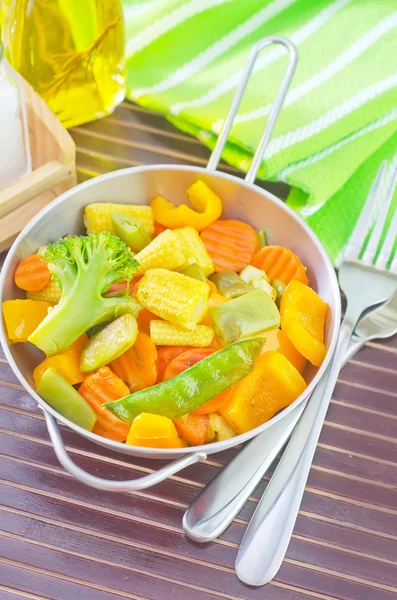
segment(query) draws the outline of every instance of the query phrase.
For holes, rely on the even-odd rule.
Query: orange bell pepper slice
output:
[[[281,300],[280,306],[281,328],[298,351],[314,365],[319,366],[322,362],[326,353],[326,347],[324,343],[324,333],[325,321],[328,309],[328,305],[317,295],[315,291],[298,281],[294,279],[287,287]]]
[[[230,400],[219,412],[236,430],[240,434],[255,428],[270,420],[277,412],[292,403],[306,388],[306,382],[287,358],[278,352],[269,351],[262,354],[258,359],[252,371],[244,378],[233,386]]]
[[[179,448],[185,445],[182,440],[179,439],[177,431],[172,420],[166,417],[154,414],[142,413],[134,419],[125,444],[131,445],[155,448]]]
[[[219,218],[222,212],[222,203],[220,199],[204,182],[199,180],[190,187],[187,191],[189,198],[194,210],[185,204],[178,206],[174,205],[161,196],[157,196],[150,204],[152,208],[155,221],[165,227],[171,229],[181,228],[191,226],[200,232]]]

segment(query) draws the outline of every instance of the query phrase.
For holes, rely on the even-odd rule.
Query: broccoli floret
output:
[[[64,238],[48,246],[44,257],[54,278],[60,283],[62,295],[58,304],[50,310],[47,316],[28,339],[50,357],[67,349],[75,340],[92,327],[126,313],[137,316],[141,307],[136,300],[128,295],[128,286],[123,297],[103,297],[111,284],[132,279],[139,265],[124,242],[108,232],[83,236],[77,236]]]

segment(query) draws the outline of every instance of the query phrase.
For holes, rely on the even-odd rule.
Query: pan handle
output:
[[[48,430],[57,458],[65,470],[70,474],[83,483],[97,489],[105,491],[130,492],[142,490],[157,484],[178,472],[188,466],[205,460],[208,456],[203,452],[199,452],[185,456],[168,464],[164,467],[155,472],[133,480],[115,481],[97,477],[87,472],[75,464],[70,457],[65,447],[59,428],[55,419],[49,412],[39,407],[44,413]]]
[[[249,184],[254,182],[264,154],[283,104],[291,81],[295,71],[298,59],[298,52],[296,47],[291,41],[284,37],[278,36],[269,36],[257,42],[252,49],[235,92],[232,102],[213,151],[208,162],[207,169],[212,171],[216,170],[226,143],[238,109],[252,71],[258,55],[264,48],[272,44],[280,44],[288,50],[289,56],[289,63],[276,98],[269,115],[264,133],[260,141],[245,179]]]

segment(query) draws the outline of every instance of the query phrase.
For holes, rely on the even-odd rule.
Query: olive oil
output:
[[[124,27],[121,0],[3,0],[1,29],[7,57],[13,66],[38,92],[66,127],[74,126],[109,114],[123,98],[125,93],[124,60]]]

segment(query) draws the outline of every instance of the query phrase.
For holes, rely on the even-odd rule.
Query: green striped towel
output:
[[[397,0],[147,0],[123,0],[126,20],[127,97],[146,107],[160,111],[179,128],[194,135],[209,147],[213,147],[250,49],[255,42],[268,35],[284,35],[297,45],[300,57],[296,73],[263,161],[260,176],[269,180],[284,181],[293,187],[287,202],[310,224],[322,241],[335,263],[352,230],[381,161],[386,158],[397,163]],[[264,50],[259,57],[224,153],[225,160],[246,172],[287,65],[286,51],[282,47],[273,46]]]

